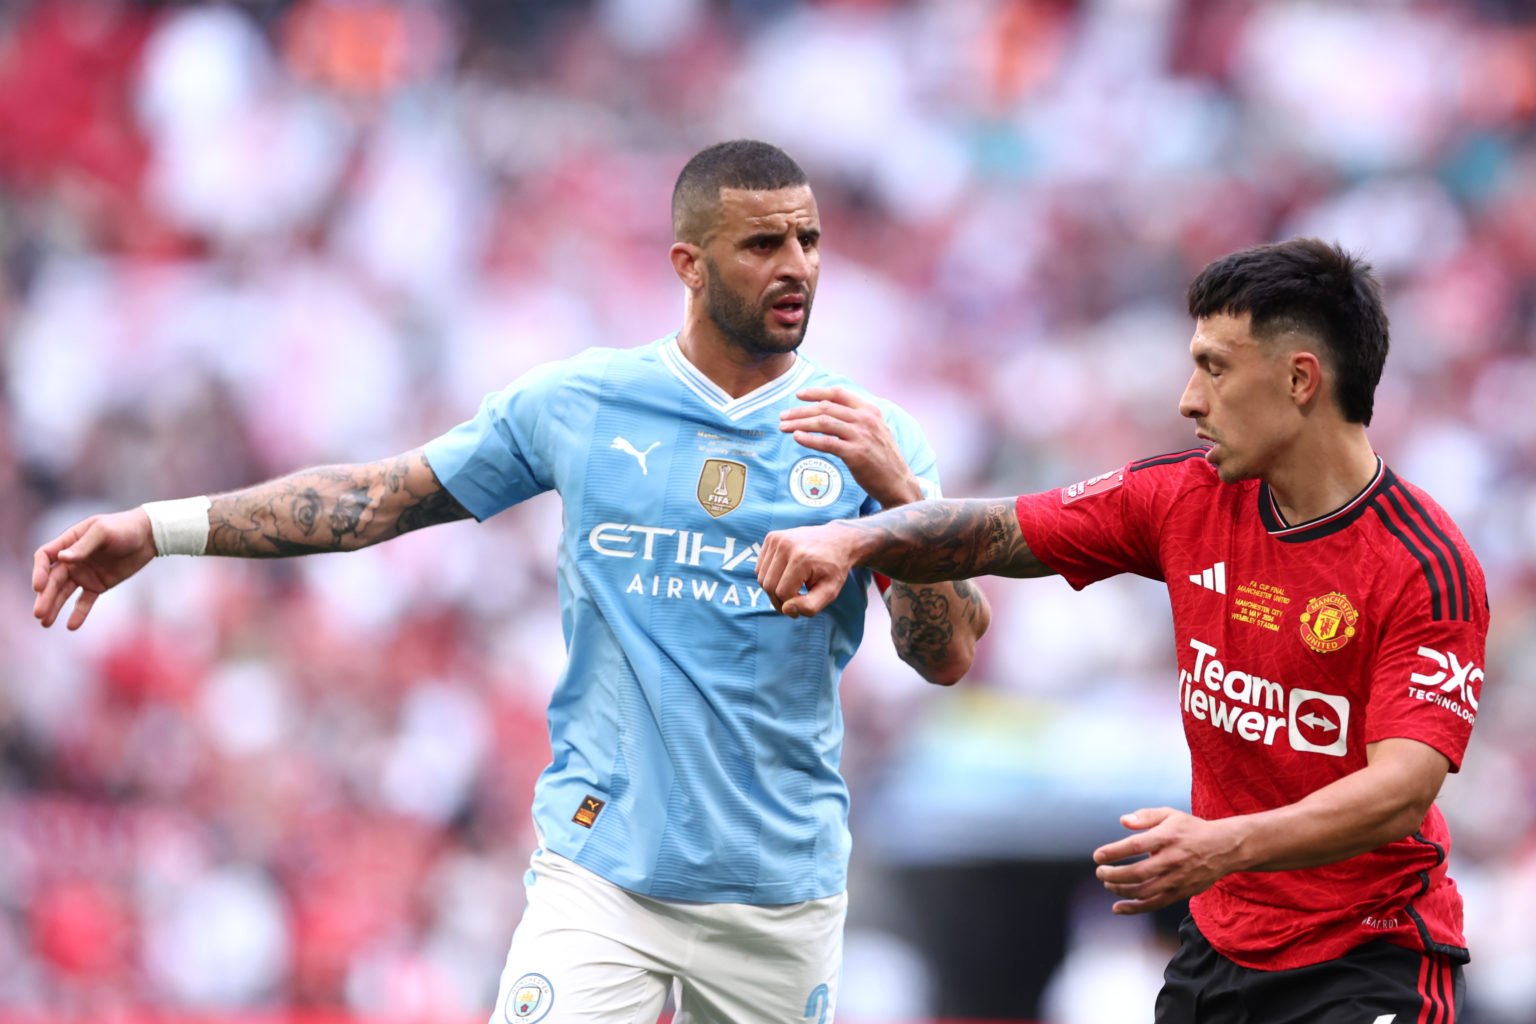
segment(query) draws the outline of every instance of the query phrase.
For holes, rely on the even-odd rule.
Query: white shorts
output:
[[[563,857],[543,850],[534,853],[527,885],[527,907],[513,937],[490,1024],[655,1024],[670,987],[676,995],[675,1024],[745,1024],[808,1020],[815,1024],[833,1022],[841,963],[847,894],[782,906],[677,902],[646,898],[623,890]]]

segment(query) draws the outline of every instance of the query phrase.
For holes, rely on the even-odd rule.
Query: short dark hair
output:
[[[722,189],[744,189],[770,191],[807,184],[808,179],[802,168],[780,148],[760,141],[741,139],[714,144],[694,155],[682,169],[675,184],[672,200],[672,216],[675,240],[701,243],[714,219]]]
[[[1221,314],[1250,314],[1252,335],[1263,341],[1287,332],[1303,333],[1318,339],[1333,373],[1335,398],[1346,420],[1368,425],[1372,418],[1375,390],[1380,380],[1389,348],[1389,326],[1379,287],[1369,264],[1339,247],[1314,238],[1297,238],[1285,242],[1255,247],[1224,256],[1207,265],[1188,287],[1188,310],[1195,319]]]

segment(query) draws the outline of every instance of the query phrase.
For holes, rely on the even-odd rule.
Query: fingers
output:
[[[1152,828],[1179,812],[1169,806],[1149,809],[1140,809],[1121,816],[1120,822],[1124,827],[1138,830]]]
[[[1111,864],[1153,852],[1160,844],[1157,838],[1149,835],[1145,832],[1141,832],[1101,846],[1093,852],[1093,859],[1096,864],[1103,865]]]
[[[781,415],[780,431],[797,433],[796,441],[806,444],[799,434],[825,434],[852,441],[862,430],[877,430],[884,425],[883,417],[876,406],[862,400],[841,387],[803,388],[796,396],[812,404],[784,411]],[[827,450],[817,445],[806,445],[821,450]]]
[[[803,581],[802,571],[797,568],[789,543],[778,535],[769,534],[762,546],[757,565],[757,574],[760,585],[776,609],[786,614],[791,614],[785,607],[786,603],[798,595]]]
[[[760,585],[773,603],[775,608],[781,610],[782,600],[777,593],[777,584],[781,576],[786,558],[784,547],[778,535],[770,532],[761,544],[756,570],[757,577]]]
[[[86,619],[95,602],[100,595],[98,591],[83,590],[76,601],[66,628],[72,631],[79,629]]]
[[[35,593],[41,593],[47,583],[50,570],[59,560],[60,552],[78,540],[94,521],[93,517],[74,525],[57,537],[37,549],[34,554],[32,584]]]
[[[777,610],[791,618],[808,617],[817,614],[835,599],[841,590],[844,580],[833,578],[795,542],[778,533],[770,533],[763,542],[757,563],[757,576],[761,587]]]
[[[825,435],[852,441],[863,431],[872,427],[861,414],[825,403],[819,405],[795,408],[781,413],[780,432],[795,434],[797,442],[806,443],[800,435]]]
[[[809,387],[797,391],[796,396],[804,401],[830,403],[852,409],[860,409],[875,408],[872,404],[862,399],[844,387],[832,386],[828,387]]]
[[[61,563],[55,563],[49,570],[45,584],[35,600],[33,614],[45,628],[52,626],[64,604],[79,587],[70,577],[69,568]]]
[[[814,616],[826,607],[836,598],[842,587],[842,581],[823,579],[807,587],[806,593],[792,598],[784,603],[781,609],[783,613],[793,618]]]
[[[1165,894],[1161,896],[1144,899],[1130,899],[1116,901],[1111,908],[1113,913],[1124,916],[1150,912],[1160,909],[1171,904],[1180,897],[1169,894]]]
[[[85,560],[102,545],[107,538],[107,531],[100,517],[94,517],[81,525],[86,527],[82,535],[59,551],[59,560],[65,562],[79,562]]]
[[[1097,879],[1104,883],[1106,888],[1118,895],[1135,895],[1135,893],[1120,890],[1133,888],[1156,878],[1160,873],[1158,866],[1148,857],[1129,864],[1111,866],[1103,864],[1096,868],[1095,875]]]

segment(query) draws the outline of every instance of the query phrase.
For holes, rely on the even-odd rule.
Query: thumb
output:
[[[65,562],[78,562],[86,559],[105,543],[106,531],[100,519],[97,519],[82,536],[59,553],[59,560]]]
[[[785,603],[784,612],[794,617],[810,617],[818,613],[831,603],[841,590],[841,581],[822,579],[807,585],[806,592]]]

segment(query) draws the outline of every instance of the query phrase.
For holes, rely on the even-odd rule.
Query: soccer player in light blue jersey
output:
[[[672,264],[687,293],[680,331],[636,348],[595,349],[536,369],[485,400],[476,416],[421,448],[378,463],[312,469],[231,494],[158,503],[80,522],[35,554],[36,617],[50,626],[78,590],[68,627],[79,628],[99,594],[163,553],[278,556],[360,548],[427,525],[493,514],[551,488],[563,496],[564,524],[558,559],[562,618],[569,659],[548,709],[553,760],[537,782],[533,811],[540,842],[527,876],[528,907],[513,939],[493,1018],[495,1024],[653,1022],[673,989],[680,1022],[832,1021],[837,998],[849,844],[838,679],[861,639],[872,576],[861,569],[823,616],[794,620],[778,615],[756,581],[758,546],[770,530],[854,517],[940,494],[934,454],[911,416],[799,355],[819,277],[820,215],[803,170],[779,148],[741,140],[707,147],[686,164],[674,188]],[[881,580],[898,653],[929,681],[950,685],[965,673],[991,614],[983,595],[967,582],[912,585]]]

